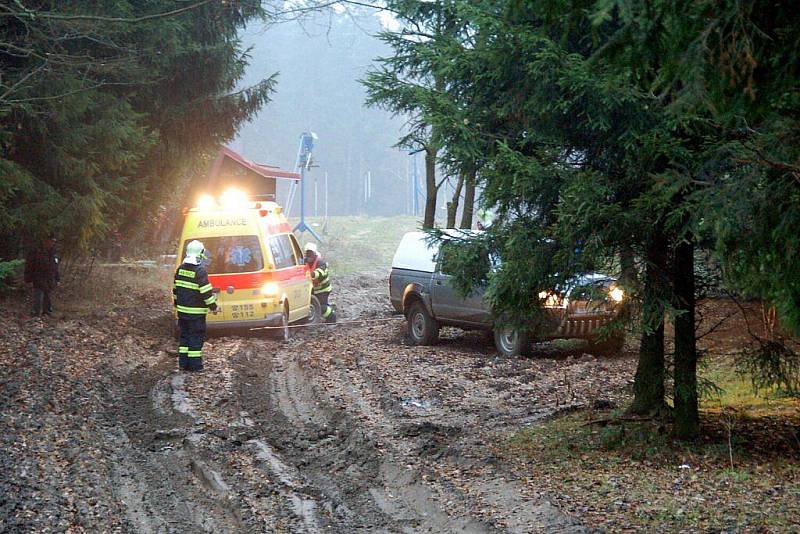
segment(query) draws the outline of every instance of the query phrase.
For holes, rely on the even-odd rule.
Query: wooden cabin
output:
[[[249,160],[227,147],[223,147],[212,165],[208,177],[207,192],[218,198],[228,188],[236,188],[244,191],[252,199],[277,201],[277,180],[300,180],[300,174],[275,167],[256,163]]]

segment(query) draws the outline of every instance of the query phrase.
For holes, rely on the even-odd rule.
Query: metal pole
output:
[[[325,218],[327,221],[328,215],[328,173],[326,170],[325,174],[324,195],[324,206]]]
[[[300,191],[300,219],[301,225],[305,223],[304,215],[305,216],[304,210],[305,200],[305,165],[302,165],[300,171],[301,176]]]
[[[405,212],[406,215],[410,215],[412,210],[412,205],[413,201],[412,197],[413,193],[412,188],[412,183],[410,169],[410,162],[407,162],[407,166],[405,180],[406,195]]]
[[[417,166],[417,158],[416,153],[412,155],[413,159],[413,213],[416,217],[419,213],[418,185]]]
[[[308,231],[320,244],[322,240],[316,232],[309,226],[305,222],[305,172],[311,161],[311,148],[313,141],[306,143],[310,138],[316,139],[316,134],[304,132],[301,136],[301,151],[304,147],[308,150],[304,153],[305,157],[300,168],[300,222],[295,226],[294,231],[300,233]]]

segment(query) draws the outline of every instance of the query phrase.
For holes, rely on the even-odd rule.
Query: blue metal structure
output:
[[[293,230],[299,233],[306,232],[310,233],[318,242],[322,243],[322,239],[305,221],[305,171],[310,168],[312,160],[312,154],[314,146],[314,142],[317,138],[316,134],[312,132],[303,132],[300,137],[300,140],[295,169],[301,174],[300,185],[300,220]]]

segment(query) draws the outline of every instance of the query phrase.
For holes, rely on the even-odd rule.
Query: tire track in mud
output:
[[[121,504],[131,531],[142,532],[319,532],[315,499],[303,498],[301,477],[262,441],[260,425],[264,425],[263,399],[259,397],[246,404],[253,412],[246,412],[243,392],[270,373],[269,361],[259,357],[256,364],[251,341],[234,338],[217,338],[213,352],[221,355],[200,375],[177,372],[175,357],[165,357],[151,368],[138,367],[125,377],[127,387],[109,418],[116,421],[115,431],[106,438],[113,442],[117,452],[111,460],[115,499]]]
[[[214,490],[202,476],[203,471],[212,478],[214,472],[187,446],[195,423],[191,417],[192,411],[180,389],[182,376],[174,374],[175,358],[167,357],[152,368],[135,370],[129,383],[130,387],[118,404],[118,409],[112,415],[118,423],[113,434],[107,437],[116,445],[117,452],[112,460],[112,476],[117,498],[124,506],[131,529],[137,532],[225,532],[245,530],[238,507],[224,493]],[[173,402],[184,409],[176,410],[171,407]]]
[[[477,422],[442,409],[433,409],[421,416],[408,406],[408,399],[397,398],[387,386],[387,370],[374,363],[374,354],[346,345],[349,356],[328,358],[315,362],[308,357],[285,355],[292,365],[287,367],[291,374],[303,377],[293,381],[309,384],[308,388],[315,389],[324,384],[317,397],[330,400],[339,415],[352,422],[354,428],[366,435],[381,457],[378,472],[382,485],[370,488],[371,497],[387,515],[402,517],[403,512],[409,511],[424,519],[416,521],[414,530],[441,532],[470,531],[541,532],[587,532],[585,528],[541,498],[526,497],[521,485],[502,472],[502,466],[489,465],[493,458],[485,436],[477,436],[483,423],[502,431],[501,419],[518,424],[520,415],[531,421],[541,418],[539,413],[510,413],[498,418],[495,408],[485,412]],[[476,467],[486,476],[472,477],[468,489],[447,474]],[[373,339],[374,334],[364,327],[352,329],[348,334],[354,338]],[[328,344],[330,352],[336,354],[343,350],[333,335]],[[290,388],[283,394],[292,395]]]
[[[328,528],[340,533],[361,529],[397,532],[489,532],[491,528],[471,518],[451,517],[439,506],[432,492],[420,479],[419,473],[383,443],[378,443],[370,431],[344,411],[331,405],[327,399],[316,391],[312,381],[302,367],[297,350],[288,348],[272,355],[272,371],[269,377],[269,408],[272,420],[270,440],[297,469],[306,485],[315,489],[323,503],[316,508],[327,512]],[[368,401],[352,399],[365,411],[375,409]],[[254,399],[264,395],[253,394]]]
[[[357,356],[355,367],[335,358],[329,368],[309,367],[301,336],[287,345],[258,339],[237,341],[234,353],[227,356],[233,367],[237,409],[247,412],[254,422],[246,434],[245,449],[262,472],[274,482],[274,492],[293,517],[289,523],[291,532],[342,532],[365,531],[396,532],[574,532],[586,531],[546,502],[536,502],[522,496],[518,486],[499,475],[477,481],[473,490],[466,494],[438,468],[445,464],[455,466],[464,461],[459,451],[474,445],[464,428],[447,426],[453,418],[443,413],[443,425],[410,415],[399,399],[395,398],[378,377],[380,369],[372,369],[367,352]],[[318,380],[321,374],[334,381],[336,391],[330,391]]]
[[[467,427],[452,426],[452,413],[433,418],[418,417],[382,383],[380,367],[364,352],[347,362],[334,358],[326,368],[314,363],[305,354],[303,342],[322,332],[302,332],[287,344],[267,339],[228,337],[212,339],[205,374],[195,375],[174,372],[175,360],[168,356],[151,368],[136,368],[128,378],[130,386],[114,416],[119,420],[113,473],[118,500],[123,504],[131,530],[143,532],[495,532],[574,532],[582,530],[551,506],[524,498],[515,485],[499,476],[476,482],[473,492],[460,489],[439,467],[467,461],[459,453],[472,445]],[[344,327],[356,335],[370,335],[367,327]]]

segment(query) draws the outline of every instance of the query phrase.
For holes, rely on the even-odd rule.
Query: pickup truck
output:
[[[546,319],[525,331],[495,324],[490,308],[483,298],[483,288],[476,288],[465,298],[450,283],[451,276],[442,270],[440,245],[430,242],[426,233],[411,232],[404,235],[394,256],[389,281],[391,302],[394,308],[406,317],[408,335],[413,344],[428,345],[435,343],[438,338],[440,327],[445,326],[492,331],[496,347],[501,354],[511,356],[530,353],[533,341],[541,341],[558,338],[579,338],[588,340],[593,352],[615,352],[621,350],[624,343],[624,333],[618,332],[610,336],[599,334],[598,330],[615,318],[624,299],[624,291],[617,286],[615,278],[599,273],[589,273],[573,278],[563,291],[548,291],[538,294],[546,311]]]

